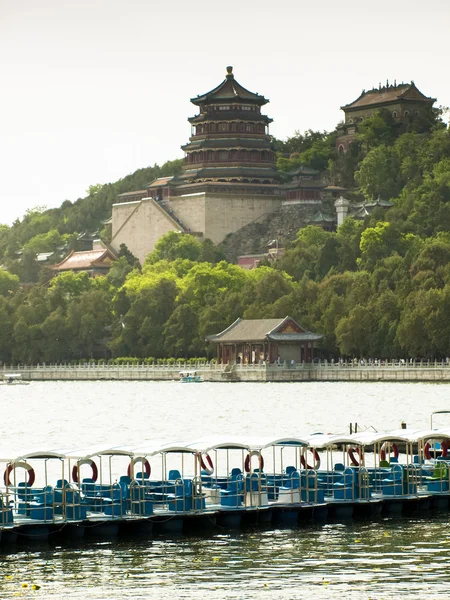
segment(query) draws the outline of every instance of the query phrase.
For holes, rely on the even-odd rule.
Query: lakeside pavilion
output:
[[[286,316],[286,318],[246,320],[239,318],[227,328],[218,334],[208,336],[205,340],[217,344],[217,362],[230,363],[254,364],[264,361],[273,362],[286,362],[291,363],[312,362],[314,355],[314,342],[322,339],[323,335],[310,332],[299,325],[293,318]]]

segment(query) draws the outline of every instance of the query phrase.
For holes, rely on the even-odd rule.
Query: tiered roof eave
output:
[[[234,78],[232,71],[232,67],[227,67],[227,74],[225,80],[223,81],[215,88],[206,93],[190,99],[191,103],[196,105],[235,101],[247,102],[257,104],[261,106],[268,103],[270,101],[259,94],[251,92],[238,83]]]

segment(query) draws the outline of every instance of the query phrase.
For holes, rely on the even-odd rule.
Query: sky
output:
[[[169,0],[0,0],[0,189],[1,210],[0,223],[10,224],[35,207],[56,207],[84,196],[89,185],[113,182],[138,169],[184,156],[179,146],[187,142],[191,131],[187,119],[198,111],[188,100],[217,86],[225,78],[226,66],[233,65],[235,77],[243,86],[271,100],[264,110],[274,121],[269,132],[282,140],[300,130],[332,130],[343,117],[340,107],[355,100],[365,90],[386,82],[414,81],[423,94],[437,98],[437,105],[450,106],[449,58],[450,0],[436,0],[429,5],[420,0],[376,0],[257,0],[193,2]]]

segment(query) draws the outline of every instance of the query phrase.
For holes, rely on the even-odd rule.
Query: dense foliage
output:
[[[446,317],[450,302],[450,132],[437,117],[425,124],[413,122],[403,131],[388,121],[390,116],[380,113],[365,121],[349,153],[341,158],[334,153],[336,134],[308,132],[278,143],[280,169],[289,169],[300,163],[322,169],[325,163],[340,180],[352,181],[357,192],[370,200],[378,195],[395,203],[390,210],[375,209],[364,222],[348,218],[335,233],[311,226],[302,228],[277,263],[247,271],[225,261],[221,250],[209,242],[173,232],[163,237],[141,267],[125,247],[106,278],[89,279],[85,274],[64,273],[46,284],[33,263],[35,253],[72,240],[75,233],[98,225],[107,214],[116,194],[128,188],[138,188],[156,175],[167,173],[174,165],[142,170],[125,185],[125,180],[92,191],[86,199],[49,211],[32,211],[10,228],[0,226],[0,251],[5,265],[19,248],[22,252],[19,267],[0,272],[0,361],[64,361],[85,357],[186,357],[214,355],[204,338],[223,329],[237,318],[277,318],[289,314],[307,328],[326,335],[318,351],[322,356],[423,357],[450,356],[450,326]],[[41,276],[41,283],[25,286],[18,282],[37,281]]]
[[[152,167],[140,169],[114,183],[90,185],[87,196],[73,203],[68,200],[64,201],[59,208],[49,209],[38,207],[28,210],[22,220],[16,220],[11,227],[0,225],[0,261],[9,271],[18,274],[22,282],[38,282],[40,270],[36,260],[36,252],[49,252],[63,246],[68,251],[73,249],[78,233],[102,231],[104,221],[110,218],[112,204],[117,201],[117,194],[143,189],[155,178],[180,173],[183,159],[165,162],[161,167],[156,164]],[[58,259],[56,254],[54,261]]]

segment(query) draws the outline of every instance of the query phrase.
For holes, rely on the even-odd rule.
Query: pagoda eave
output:
[[[198,124],[211,121],[224,122],[249,122],[270,124],[274,120],[266,115],[258,114],[252,114],[250,119],[248,113],[241,112],[236,112],[214,111],[214,113],[202,113],[189,118],[188,121],[192,124]]]
[[[191,151],[206,150],[254,150],[269,151],[273,150],[272,145],[268,145],[267,136],[262,136],[261,139],[254,139],[250,140],[243,138],[236,138],[232,139],[224,137],[224,139],[212,139],[194,140],[180,147],[182,150],[187,152]]]
[[[263,97],[264,96],[251,97],[247,97],[239,95],[227,96],[214,96],[213,98],[209,97],[209,94],[189,99],[193,105],[206,105],[208,106],[216,104],[221,104],[233,102],[241,102],[247,104],[254,104],[262,106],[270,102],[270,100]]]

